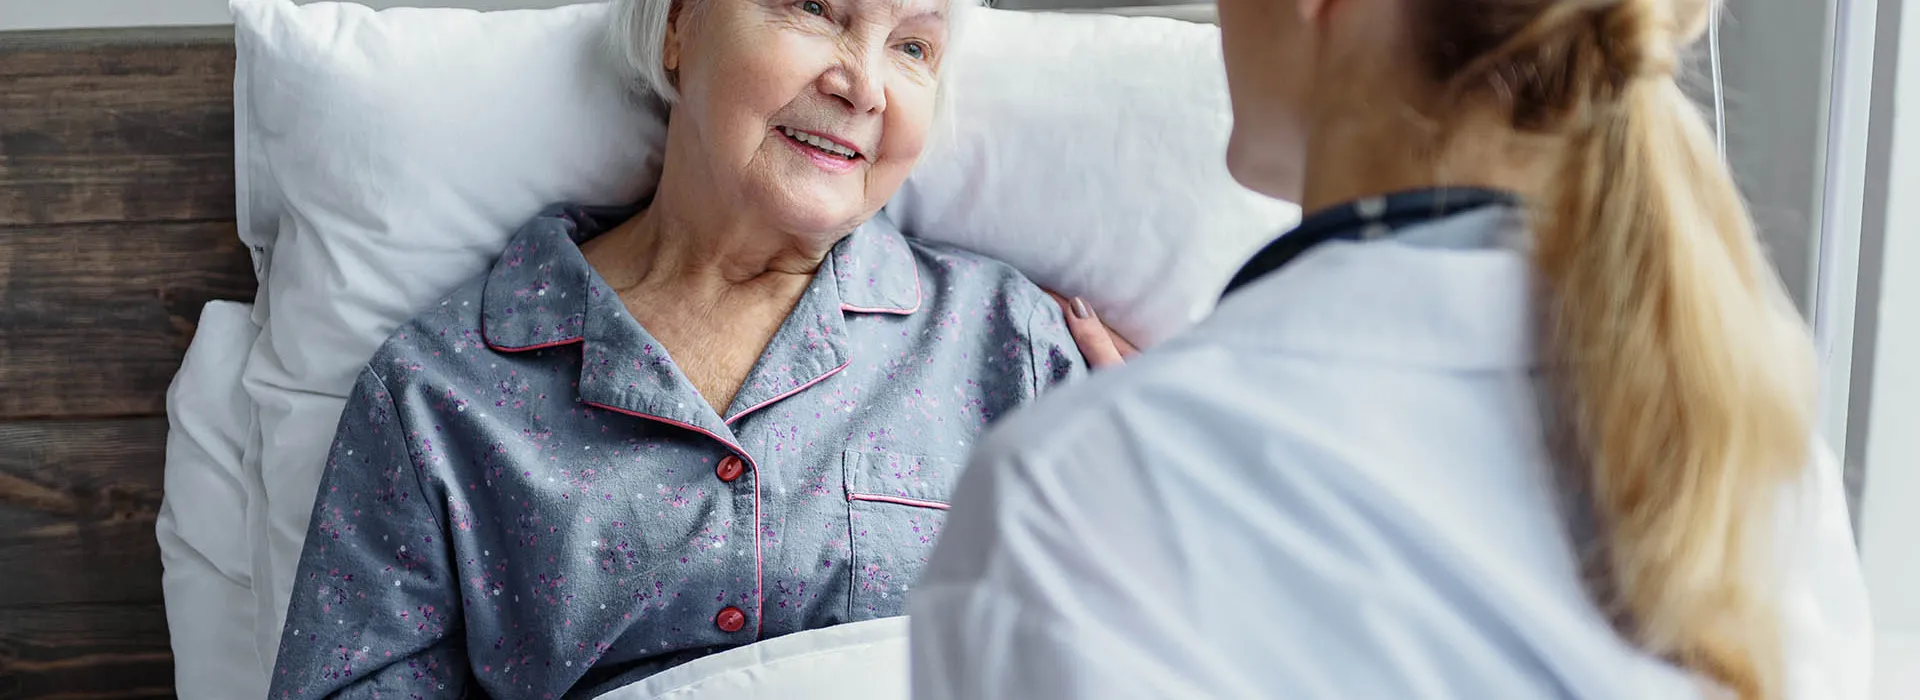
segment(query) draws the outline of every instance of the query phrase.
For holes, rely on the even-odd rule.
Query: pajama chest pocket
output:
[[[964,465],[960,460],[918,455],[847,451],[842,460],[852,554],[850,601],[850,619],[859,620],[905,614],[906,596],[927,562],[947,514],[949,494]]]

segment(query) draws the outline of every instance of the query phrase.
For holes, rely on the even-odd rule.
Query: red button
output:
[[[746,618],[744,612],[735,607],[730,606],[722,609],[716,616],[715,625],[724,632],[731,633],[740,631],[745,626]]]
[[[729,455],[721,460],[716,468],[716,476],[724,482],[732,482],[738,479],[745,471],[744,462],[738,456]]]

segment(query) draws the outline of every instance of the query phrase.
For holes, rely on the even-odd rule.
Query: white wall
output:
[[[0,0],[0,31],[12,30],[169,25],[209,25],[230,23],[226,0]],[[486,10],[549,7],[575,3],[582,0],[355,0],[361,3],[379,8],[398,6],[431,6],[462,7]],[[295,0],[303,5],[314,0]]]
[[[229,23],[226,0],[0,0],[0,31],[15,30],[170,25],[205,25]],[[483,10],[551,7],[591,0],[349,0],[378,8],[401,6],[460,7]],[[1075,8],[1187,4],[1198,0],[997,0],[996,6],[1012,9],[1050,8]],[[304,5],[316,0],[293,0]]]
[[[1920,395],[1920,273],[1920,200],[1910,195],[1920,189],[1920,4],[1907,7],[1891,0],[1881,0],[1879,43],[1887,42],[1875,65],[1876,129],[1874,149],[1884,155],[1882,189],[1867,204],[1881,209],[1872,224],[1881,238],[1871,259],[1863,255],[1862,268],[1878,264],[1877,289],[1862,288],[1861,299],[1877,301],[1869,331],[1860,338],[1869,344],[1868,411],[1863,454],[1865,487],[1859,516],[1862,557],[1880,637],[1877,699],[1920,698],[1920,506]]]

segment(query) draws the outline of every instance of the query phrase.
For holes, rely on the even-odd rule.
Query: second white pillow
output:
[[[1108,324],[1140,343],[1156,343],[1205,317],[1237,267],[1262,244],[1298,222],[1299,207],[1254,194],[1235,184],[1224,163],[1232,123],[1217,27],[1166,18],[983,10],[952,55],[953,123],[886,209],[905,231],[1005,260],[1047,289],[1088,298]]]

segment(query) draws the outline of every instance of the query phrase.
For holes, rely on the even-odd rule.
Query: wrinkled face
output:
[[[694,4],[670,23],[664,54],[667,69],[677,72],[679,96],[671,123],[669,158],[678,150],[702,170],[719,201],[749,208],[783,230],[826,233],[847,231],[877,212],[905,180],[921,152],[934,112],[938,74],[947,38],[947,0],[690,0]]]
[[[1310,0],[1218,0],[1217,8],[1234,122],[1228,150],[1228,167],[1238,182],[1252,190],[1283,199],[1296,199],[1300,193],[1286,191],[1302,169],[1306,152],[1306,109],[1313,89],[1317,38],[1308,18],[1319,4]]]

